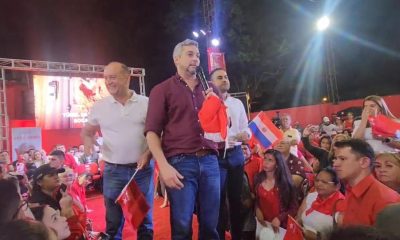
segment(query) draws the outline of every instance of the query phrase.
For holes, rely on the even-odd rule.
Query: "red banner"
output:
[[[219,52],[219,49],[212,48],[208,48],[207,50],[208,58],[208,69],[209,73],[213,70],[217,68],[221,68],[226,69],[225,59],[224,57],[224,53]]]

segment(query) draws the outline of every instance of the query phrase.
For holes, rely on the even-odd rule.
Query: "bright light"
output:
[[[215,47],[218,47],[220,44],[220,40],[216,38],[215,38],[211,40],[211,44]]]
[[[318,31],[324,31],[328,28],[330,24],[330,19],[326,16],[321,17],[317,22],[316,25]]]
[[[192,32],[192,33],[195,38],[198,38],[199,37],[199,33],[195,31]]]
[[[327,102],[328,100],[328,98],[327,97],[323,97],[322,100],[322,102]]]
[[[206,33],[205,31],[201,29],[200,31],[205,37]]]

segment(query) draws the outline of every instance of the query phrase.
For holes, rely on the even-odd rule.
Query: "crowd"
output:
[[[374,135],[371,126],[371,116],[384,115],[396,123],[400,122],[390,111],[383,98],[376,96],[365,97],[361,116],[355,116],[350,112],[345,116],[323,117],[321,125],[307,125],[301,130],[292,127],[292,117],[286,113],[281,115],[279,127],[284,137],[266,149],[258,144],[248,126],[248,119],[242,102],[229,95],[230,81],[225,69],[217,68],[210,73],[208,89],[203,89],[196,75],[196,68],[199,64],[199,51],[196,41],[186,40],[175,46],[172,57],[178,73],[153,88],[148,99],[129,89],[130,72],[123,63],[113,62],[105,66],[104,77],[110,96],[95,103],[88,117],[88,122],[82,131],[83,144],[66,151],[65,145],[59,144],[48,155],[42,150],[30,149],[12,162],[7,151],[0,152],[0,239],[121,239],[124,220],[121,207],[115,200],[132,177],[151,207],[137,231],[137,239],[153,239],[152,211],[154,194],[153,176],[156,167],[163,196],[170,202],[171,239],[192,239],[192,214],[197,214],[199,225],[199,239],[224,239],[228,231],[233,239],[277,239],[289,228],[288,221],[290,215],[302,228],[304,239],[400,239],[398,225],[400,206],[400,139]],[[92,175],[87,165],[104,162],[102,190],[106,208],[106,231],[97,236],[92,235],[85,194],[87,186],[91,185]],[[214,132],[223,132],[221,111],[225,111],[228,117],[226,137],[222,138]],[[98,131],[102,133],[101,149],[95,138]],[[204,125],[204,117],[215,123],[212,127]]]

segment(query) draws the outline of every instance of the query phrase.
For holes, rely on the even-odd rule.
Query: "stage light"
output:
[[[193,31],[192,33],[195,38],[198,38],[199,37],[199,33],[197,31]]]
[[[211,42],[212,46],[217,47],[220,45],[220,40],[216,38],[212,39]]]
[[[328,98],[327,97],[323,97],[322,100],[322,102],[326,103],[328,100]]]
[[[201,29],[200,31],[203,35],[204,37],[206,34],[206,32],[205,31]]]
[[[318,31],[324,31],[328,28],[330,24],[330,19],[326,16],[321,17],[317,22],[316,25]]]

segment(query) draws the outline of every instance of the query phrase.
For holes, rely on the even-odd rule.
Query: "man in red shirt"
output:
[[[343,215],[342,225],[364,225],[371,226],[375,223],[376,215],[388,205],[393,203],[400,202],[400,195],[396,192],[378,181],[374,177],[371,173],[374,165],[375,157],[372,147],[364,141],[359,139],[349,139],[351,140],[340,141],[335,143],[335,157],[333,165],[340,179],[347,183],[346,191],[345,208]]]
[[[56,147],[56,150],[55,150],[49,154],[49,162],[52,167],[59,168],[58,164],[55,162],[62,162],[62,163],[61,167],[66,166],[70,168],[75,171],[78,165],[73,156],[65,151],[65,146],[60,144],[59,143]]]

